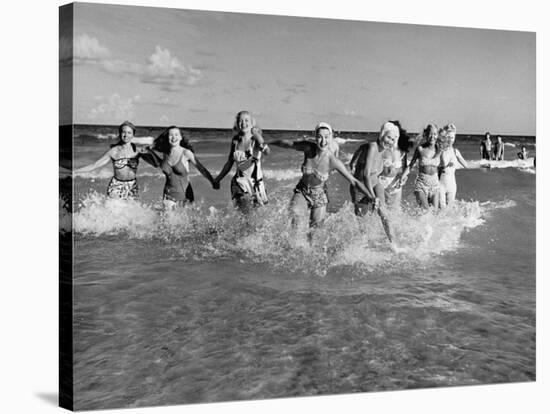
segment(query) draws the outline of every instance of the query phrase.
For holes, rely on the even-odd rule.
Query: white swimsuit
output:
[[[442,152],[442,163],[444,167],[439,178],[440,193],[442,197],[449,193],[455,195],[457,190],[455,175],[456,166],[458,165],[458,159],[456,154],[458,150],[454,148],[450,149],[447,149]],[[448,165],[452,162],[451,166]]]

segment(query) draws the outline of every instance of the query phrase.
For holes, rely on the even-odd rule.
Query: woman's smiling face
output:
[[[182,139],[181,131],[177,128],[173,128],[168,131],[168,141],[171,146],[174,147],[179,145]]]
[[[326,149],[328,146],[329,141],[330,137],[330,131],[326,128],[318,128],[315,136],[317,147],[322,150]]]
[[[120,138],[122,142],[127,143],[131,142],[134,136],[134,132],[132,128],[128,125],[124,125],[121,129],[120,134]]]
[[[252,129],[253,125],[252,120],[250,114],[246,113],[240,115],[237,124],[239,131],[244,132],[248,132]]]

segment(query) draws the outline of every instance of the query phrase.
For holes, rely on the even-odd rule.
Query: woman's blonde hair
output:
[[[252,126],[252,127],[256,127],[256,121],[249,111],[245,110],[238,112],[236,115],[233,127],[233,131],[236,133],[240,132],[239,131],[238,122],[241,116],[245,115],[249,115],[251,120]]]

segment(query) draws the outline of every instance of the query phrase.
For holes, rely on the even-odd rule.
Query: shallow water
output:
[[[356,219],[348,202],[348,185],[340,176],[332,175],[329,184],[330,214],[323,227],[312,234],[310,243],[291,228],[287,214],[288,201],[298,176],[300,154],[277,149],[264,161],[270,204],[244,219],[229,207],[229,176],[217,192],[209,189],[205,180],[197,176],[191,179],[201,201],[189,209],[164,216],[155,208],[162,191],[163,178],[149,167],[140,166],[141,202],[110,201],[103,196],[110,175],[101,172],[75,179],[75,316],[75,409],[86,409],[311,395],[535,380],[535,170],[528,166],[497,163],[490,168],[457,170],[460,201],[455,209],[421,215],[413,208],[412,179],[406,184],[404,196],[409,207],[394,216],[397,240],[404,250],[397,254],[390,250],[377,216]],[[222,139],[196,142],[197,153],[209,170],[220,171],[229,143]],[[105,141],[85,139],[75,150],[75,165],[81,165],[105,151]],[[456,144],[468,160],[476,160],[476,141]],[[352,152],[359,143],[351,140],[342,146],[343,154]],[[287,132],[290,139],[299,133]]]

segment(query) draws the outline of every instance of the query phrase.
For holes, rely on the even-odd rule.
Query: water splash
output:
[[[460,248],[462,233],[483,223],[483,214],[494,209],[514,207],[514,202],[481,205],[477,202],[458,201],[454,207],[436,213],[430,212],[423,214],[413,209],[391,215],[396,241],[400,248],[398,253],[391,250],[378,215],[369,215],[361,218],[354,216],[352,204],[347,203],[337,212],[329,214],[322,226],[313,230],[293,227],[288,212],[288,197],[275,196],[267,207],[255,210],[245,217],[232,208],[217,209],[198,202],[185,208],[164,212],[159,204],[146,204],[138,201],[111,199],[97,193],[90,193],[78,206],[74,215],[74,229],[77,235],[92,237],[117,235],[133,239],[155,239],[173,251],[174,255],[181,258],[197,260],[212,260],[218,258],[229,257],[253,263],[267,263],[275,269],[323,276],[336,266],[351,266],[369,270],[423,263],[432,263],[436,256]]]

